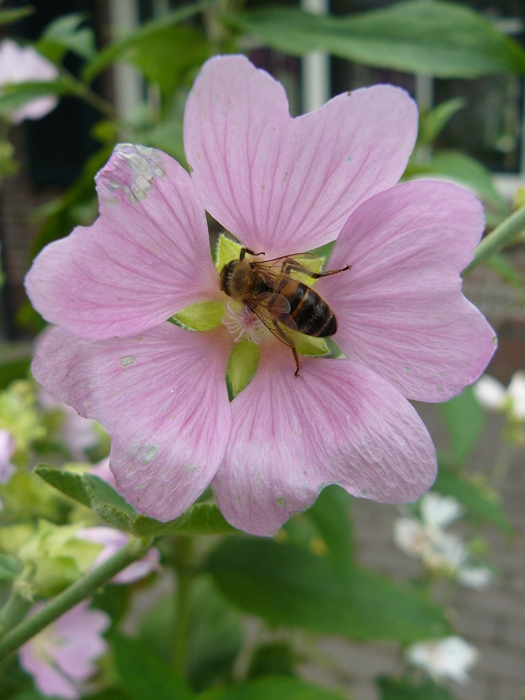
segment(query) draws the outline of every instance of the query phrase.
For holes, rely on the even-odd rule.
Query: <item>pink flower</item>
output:
[[[0,484],[4,484],[8,482],[16,471],[16,467],[12,464],[10,460],[16,449],[15,439],[9,430],[3,429],[0,432]]]
[[[77,536],[82,539],[104,545],[104,547],[95,559],[93,563],[93,569],[99,566],[112,556],[128,542],[128,535],[125,533],[110,527],[99,526],[95,527],[85,528],[79,531]],[[112,583],[125,584],[133,582],[143,578],[153,571],[160,571],[161,569],[159,562],[160,558],[160,552],[155,548],[151,548],[143,558],[131,564],[116,575],[111,581]]]
[[[58,69],[53,64],[38,53],[35,49],[29,46],[22,47],[10,39],[6,39],[0,43],[0,86],[10,84],[17,84],[25,82],[45,82],[55,80],[58,76]],[[22,107],[13,112],[10,116],[10,121],[17,124],[26,119],[39,119],[54,109],[58,103],[58,99],[53,96],[43,96],[30,101]]]
[[[27,277],[27,290],[37,310],[49,321],[60,326],[39,347],[32,371],[48,390],[84,415],[97,418],[112,436],[111,466],[119,490],[139,511],[164,521],[181,515],[211,481],[221,510],[232,524],[254,534],[272,534],[290,515],[311,505],[325,484],[339,483],[352,494],[386,502],[413,501],[432,485],[436,468],[435,452],[426,428],[406,399],[443,402],[477,379],[494,351],[494,333],[480,313],[462,296],[460,273],[469,262],[485,225],[480,203],[466,190],[445,182],[417,181],[397,185],[417,136],[417,109],[403,90],[385,84],[337,96],[317,111],[292,120],[282,85],[238,55],[208,60],[197,79],[186,105],[184,135],[191,176],[166,154],[140,146],[120,145],[97,178],[100,217],[91,228],[78,228],[67,238],[53,243],[40,253]],[[319,280],[315,286],[337,316],[338,331],[334,338],[347,359],[303,358],[298,378],[291,350],[263,328],[258,369],[248,386],[229,404],[224,376],[239,328],[228,331],[226,308],[212,331],[194,332],[166,322],[173,314],[200,302],[227,302],[210,254],[205,209],[247,247],[270,258],[311,250],[337,238],[327,269],[352,265],[351,270]]]
[[[62,698],[75,699],[81,696],[79,685],[93,675],[96,669],[93,662],[106,651],[107,644],[101,635],[110,626],[110,617],[102,611],[89,609],[89,601],[83,601],[36,635],[20,649],[19,656],[21,665],[28,674],[32,675],[36,686],[41,693]],[[44,605],[40,602],[31,609],[30,614],[33,614]]]

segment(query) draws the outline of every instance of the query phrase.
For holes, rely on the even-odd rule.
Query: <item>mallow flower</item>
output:
[[[90,601],[83,601],[63,615],[36,635],[19,649],[19,657],[22,668],[33,677],[36,687],[42,694],[73,700],[82,696],[81,685],[97,671],[94,661],[106,651],[108,645],[101,634],[110,626],[111,620],[105,612],[89,608]],[[30,611],[30,615],[38,611],[45,603],[37,603]]]
[[[385,84],[339,95],[312,113],[291,119],[283,86],[241,56],[212,57],[202,69],[188,98],[184,120],[184,140],[190,175],[165,153],[140,146],[120,144],[96,178],[100,216],[90,228],[81,227],[41,251],[27,277],[26,287],[33,304],[46,320],[59,326],[39,345],[32,372],[50,393],[102,424],[112,438],[110,462],[119,492],[140,512],[163,521],[178,517],[210,483],[223,514],[232,525],[254,534],[271,535],[294,513],[310,506],[325,485],[336,482],[351,493],[386,503],[416,500],[434,482],[436,455],[427,430],[408,400],[445,401],[478,378],[495,349],[494,331],[461,292],[460,273],[469,262],[484,228],[482,207],[472,194],[450,183],[420,180],[397,185],[416,139],[417,108],[405,91]],[[332,337],[345,358],[303,356],[298,377],[291,349],[265,328],[256,328],[251,314],[221,291],[219,272],[211,256],[205,210],[261,261],[308,251],[336,240],[326,269],[352,268],[315,282],[315,288],[337,317],[337,333]],[[240,248],[221,239],[220,265],[238,256]],[[230,404],[225,378],[227,369],[239,392]],[[174,314],[190,328],[170,322]],[[250,370],[252,381],[236,381]]]
[[[57,67],[41,55],[31,46],[22,47],[10,39],[5,39],[0,44],[0,86],[28,82],[45,82],[55,80],[59,74]],[[8,119],[16,125],[26,119],[40,119],[55,108],[58,103],[58,97],[51,95],[36,98],[28,102],[11,113]]]

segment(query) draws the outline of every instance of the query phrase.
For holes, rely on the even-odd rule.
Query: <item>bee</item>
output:
[[[299,356],[294,342],[288,331],[297,331],[306,335],[316,337],[326,337],[334,335],[337,330],[336,317],[327,302],[310,286],[316,279],[348,270],[350,265],[340,269],[323,272],[316,272],[311,269],[318,266],[319,258],[309,253],[285,256],[269,260],[258,261],[250,259],[264,254],[255,252],[243,247],[240,251],[239,259],[227,263],[222,269],[220,275],[220,289],[236,301],[247,306],[278,339],[291,348],[296,364],[295,376],[298,376],[300,364]]]

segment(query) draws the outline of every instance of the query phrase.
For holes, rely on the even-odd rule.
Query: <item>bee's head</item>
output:
[[[230,280],[232,275],[235,268],[238,264],[240,260],[232,260],[223,267],[220,273],[220,289],[230,296],[231,296],[230,285]]]

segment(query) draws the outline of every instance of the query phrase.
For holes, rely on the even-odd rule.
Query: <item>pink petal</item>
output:
[[[289,348],[274,346],[271,352],[262,352],[259,368],[252,382],[232,403],[233,428],[225,459],[212,483],[220,507],[227,520],[236,527],[257,535],[272,535],[287,518],[312,504],[323,486],[337,482],[352,494],[383,502],[401,502],[415,500],[433,483],[436,470],[435,452],[428,432],[413,408],[394,387],[365,366],[345,360],[314,359],[302,358],[299,378],[294,376],[295,365]]]
[[[364,204],[349,218],[338,239],[328,266],[331,270],[351,263],[351,270],[320,280],[315,286],[332,307],[338,320],[338,332],[334,338],[347,357],[366,364],[398,387],[405,397],[433,402],[446,401],[478,378],[495,350],[495,333],[480,312],[462,295],[460,273],[470,261],[484,227],[482,206],[470,192],[449,183],[420,180],[403,184],[377,195]]]
[[[10,39],[6,39],[0,43],[0,85],[21,83],[28,81],[46,82],[56,79],[59,74],[57,67],[42,56],[31,46],[22,47]],[[11,122],[17,124],[27,118],[32,119],[39,119],[56,107],[58,100],[55,96],[45,96],[30,101],[12,113],[9,118]]]
[[[385,84],[338,96],[316,111],[295,119],[289,116],[287,99],[282,86],[265,72],[257,69],[243,56],[223,56],[211,59],[204,65],[187,102],[184,123],[184,136],[187,159],[193,169],[192,177],[202,197],[206,209],[244,244],[257,252],[264,251],[270,257],[308,250],[334,239],[350,213],[368,197],[395,184],[403,172],[414,144],[417,130],[417,108],[404,91]]]
[[[122,340],[92,341],[79,338],[57,328],[39,345],[33,365],[33,374],[53,395],[74,406],[80,414],[100,421],[112,438],[111,468],[116,478],[118,491],[140,512],[161,520],[168,520],[176,517],[189,507],[209,483],[222,460],[230,432],[231,416],[224,375],[232,343],[221,329],[204,333],[186,331],[170,323],[165,323],[141,336]]]
[[[72,679],[85,680],[95,672],[94,661],[106,651],[107,643],[101,634],[110,626],[111,621],[108,615],[102,611],[89,608],[89,600],[83,602],[58,619],[55,624],[55,630],[60,642],[53,651],[53,656],[59,668]]]
[[[36,687],[42,694],[72,700],[80,697],[80,693],[75,688],[73,684],[54,668],[39,657],[35,652],[32,642],[32,640],[21,647],[19,654],[20,664],[25,671],[32,676]]]
[[[157,325],[188,305],[220,296],[218,276],[212,261],[205,214],[190,178],[178,163],[165,154],[145,147],[124,144],[116,147],[111,159],[96,178],[101,215],[91,228],[78,227],[66,238],[50,244],[39,254],[26,278],[26,288],[34,306],[46,319],[77,335],[95,339],[132,336]]]

